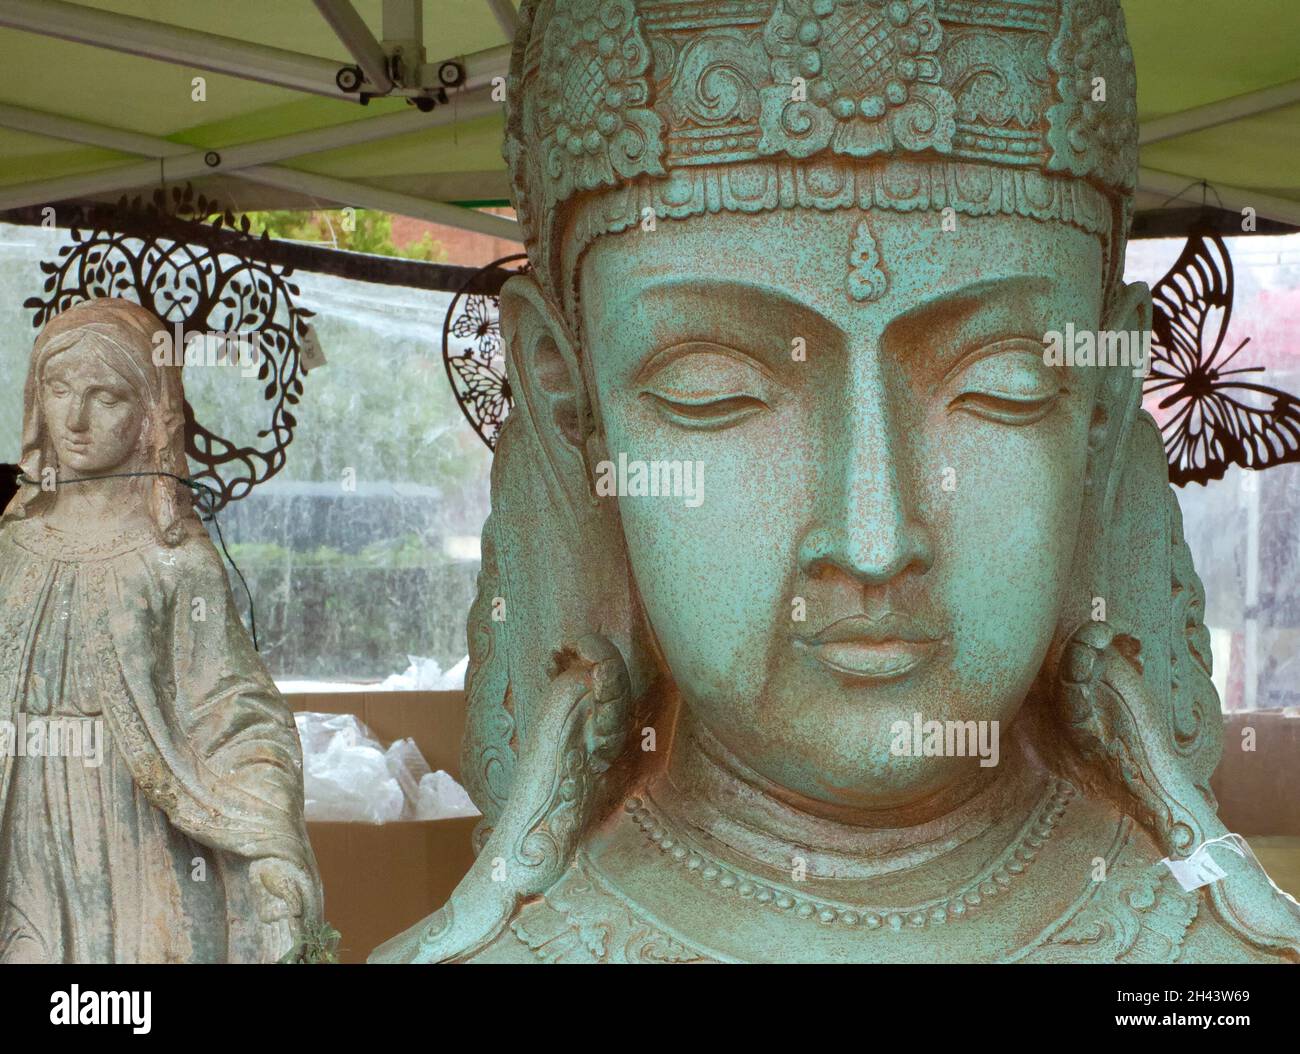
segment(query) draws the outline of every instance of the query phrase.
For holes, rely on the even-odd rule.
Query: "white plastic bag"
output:
[[[303,746],[306,817],[307,821],[341,821],[383,823],[399,820],[406,808],[407,796],[391,769],[383,750],[368,728],[352,715],[297,713],[295,719]]]
[[[439,770],[423,776],[419,783],[415,819],[428,820],[480,815],[466,791],[445,771]]]
[[[391,674],[378,686],[382,690],[412,691],[416,690],[433,691],[460,690],[464,688],[469,656],[463,658],[449,669],[444,672],[435,659],[408,655],[408,668],[403,674]]]
[[[406,820],[427,820],[480,815],[465,791],[446,771],[433,772],[412,738],[397,740],[385,750],[367,726],[354,716],[305,712],[294,715],[303,748],[306,820],[378,823]]]

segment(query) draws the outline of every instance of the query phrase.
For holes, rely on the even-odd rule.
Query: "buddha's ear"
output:
[[[1095,512],[1104,521],[1109,514],[1122,468],[1122,457],[1133,422],[1140,408],[1143,378],[1148,363],[1139,357],[1150,347],[1148,335],[1151,326],[1152,304],[1150,289],[1146,284],[1120,282],[1103,323],[1104,331],[1129,334],[1130,363],[1099,367],[1101,375],[1089,430],[1088,447],[1087,482]]]
[[[501,290],[499,305],[501,330],[506,349],[507,369],[515,403],[512,413],[525,413],[550,469],[550,484],[558,489],[574,512],[593,500],[585,465],[584,452],[592,429],[590,404],[577,353],[577,346],[564,320],[547,299],[532,274],[512,277]]]

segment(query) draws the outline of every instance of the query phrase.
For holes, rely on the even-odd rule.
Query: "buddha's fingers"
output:
[[[603,638],[590,635],[560,650],[559,672],[552,681],[519,760],[515,785],[502,815],[475,862],[446,905],[423,922],[376,949],[370,960],[384,962],[437,962],[469,956],[492,942],[510,921],[522,900],[551,888],[568,867],[591,818],[599,774],[608,767],[625,742],[629,691],[625,665],[616,648]]]

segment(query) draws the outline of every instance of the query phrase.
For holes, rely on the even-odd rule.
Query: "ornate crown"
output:
[[[666,219],[717,211],[759,211],[783,207],[916,209],[949,207],[968,216],[1003,212],[1065,222],[1104,236],[1126,227],[1137,163],[1136,78],[1118,0],[524,0],[512,67],[505,153],[527,246],[543,282],[558,294],[558,279],[592,238],[639,223],[647,206]],[[562,243],[555,236],[558,217],[573,210],[577,221]]]

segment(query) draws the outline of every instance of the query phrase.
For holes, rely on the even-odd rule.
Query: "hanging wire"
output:
[[[1172,202],[1184,196],[1190,190],[1196,187],[1200,187],[1202,191],[1202,209],[1207,206],[1207,191],[1213,193],[1220,209],[1226,208],[1219,193],[1214,185],[1204,180],[1196,180],[1189,183],[1179,191],[1162,201],[1155,211],[1162,209]]]

